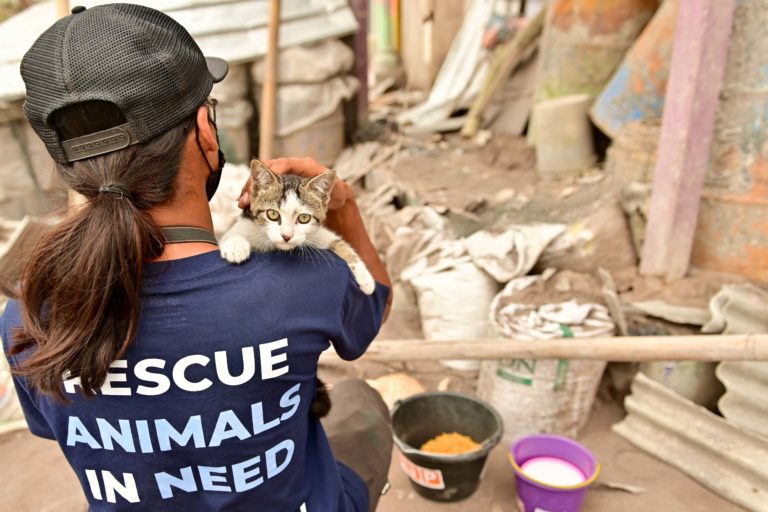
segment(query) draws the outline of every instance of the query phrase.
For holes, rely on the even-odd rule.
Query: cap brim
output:
[[[205,57],[208,69],[213,79],[214,83],[217,83],[223,80],[228,73],[229,67],[228,63],[224,60],[220,58],[212,57]]]

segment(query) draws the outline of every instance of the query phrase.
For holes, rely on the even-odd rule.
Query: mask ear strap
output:
[[[195,137],[196,143],[202,156],[208,167],[211,174],[214,174],[214,170],[207,158],[199,140],[199,128],[196,122],[195,124]],[[215,123],[214,126],[215,128]]]

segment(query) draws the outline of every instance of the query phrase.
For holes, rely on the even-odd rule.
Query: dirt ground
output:
[[[646,512],[650,511],[721,512],[737,512],[743,510],[712,493],[672,467],[641,452],[610,431],[610,426],[622,417],[623,410],[614,402],[598,402],[580,440],[595,453],[604,468],[599,481],[628,484],[644,488],[645,492],[639,495],[597,487],[589,491],[582,510],[586,512]],[[77,479],[54,442],[34,437],[27,432],[18,432],[0,437],[0,465],[3,469],[0,485],[0,510],[11,512],[85,512],[86,504]],[[506,459],[506,447],[499,446],[491,452],[488,470],[477,492],[465,501],[448,504],[431,502],[417,495],[399,466],[396,450],[390,470],[391,490],[382,498],[378,512],[515,512],[515,496],[514,477]]]
[[[460,212],[475,226],[500,227],[513,222],[569,222],[579,218],[615,191],[610,179],[548,183],[539,183],[534,170],[531,151],[522,140],[494,137],[487,147],[477,148],[456,138],[414,147],[397,159],[390,171],[398,185],[417,195],[422,204],[442,205]],[[670,466],[645,454],[612,432],[610,427],[625,415],[619,398],[624,394],[611,388],[611,369],[610,365],[603,389],[580,440],[595,453],[604,468],[599,481],[632,485],[646,489],[639,496],[598,486],[589,490],[583,510],[596,512],[699,511],[735,512],[742,509],[720,498]],[[87,508],[79,484],[55,443],[32,437],[27,431],[0,436],[0,465],[3,469],[0,481],[0,510],[18,512],[83,512]],[[506,446],[499,445],[491,453],[485,476],[477,492],[466,500],[451,504],[432,503],[417,495],[401,469],[395,451],[390,471],[391,491],[380,501],[379,512],[461,511],[466,512],[513,512],[515,508],[514,477],[506,459]],[[639,278],[635,268],[631,265],[612,272],[620,295],[626,300],[662,299],[678,305],[706,306],[707,299],[725,282],[734,282],[734,276],[713,276],[698,272],[673,286],[654,279]],[[425,388],[474,393],[477,375],[450,370],[435,362],[376,363],[363,361],[341,366],[323,366],[319,375],[329,384],[350,376],[372,379],[395,372],[404,372],[418,379]],[[412,288],[396,283],[393,313],[378,339],[422,338],[418,308]],[[595,255],[608,265],[618,260],[605,259],[627,247],[626,239],[618,247],[612,235],[595,241]],[[658,332],[675,332],[681,327],[659,323]]]
[[[670,466],[636,449],[622,438],[611,432],[610,426],[623,416],[623,409],[613,402],[603,402],[597,404],[588,424],[579,440],[592,450],[602,465],[602,473],[597,482],[605,482],[627,484],[644,488],[645,492],[636,496],[626,492],[609,489],[599,485],[589,490],[582,508],[583,512],[647,512],[651,511],[668,512],[737,512],[743,509],[724,500]],[[390,473],[391,491],[381,500],[378,512],[516,512],[514,476],[506,458],[507,446],[498,446],[491,452],[488,470],[477,492],[466,500],[450,504],[431,502],[421,497],[415,492],[398,464],[397,454],[394,454]]]

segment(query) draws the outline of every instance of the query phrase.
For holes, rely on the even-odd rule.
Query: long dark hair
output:
[[[15,331],[11,355],[30,351],[14,369],[39,391],[66,400],[62,390],[62,376],[79,377],[83,393],[91,397],[104,382],[110,364],[124,353],[137,333],[144,263],[163,254],[164,236],[146,210],[170,201],[175,195],[181,157],[187,137],[195,122],[196,112],[176,127],[144,144],[132,145],[122,150],[65,165],[57,164],[58,170],[65,183],[85,198],[84,204],[71,208],[64,220],[44,236],[34,249],[24,269],[17,295],[22,308],[23,326]],[[91,101],[56,111],[52,120],[62,139],[77,137],[124,123],[125,119],[118,108],[107,102]],[[99,193],[100,186],[117,185],[129,191],[130,199],[114,193]]]

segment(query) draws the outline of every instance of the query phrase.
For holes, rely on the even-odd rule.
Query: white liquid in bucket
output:
[[[586,481],[586,477],[580,469],[571,463],[562,459],[551,457],[537,457],[528,460],[522,464],[521,469],[525,475],[540,482],[550,485],[560,487],[572,486],[580,484]]]

